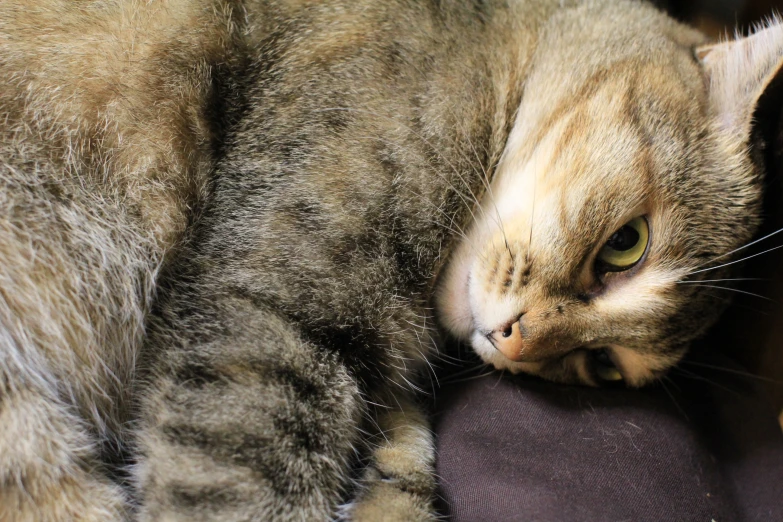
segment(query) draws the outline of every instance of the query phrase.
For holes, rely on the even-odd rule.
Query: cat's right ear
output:
[[[781,104],[783,96],[783,20],[775,18],[750,36],[697,48],[695,52],[698,60],[702,63],[709,94],[711,109],[721,132],[733,146],[746,147],[754,141],[760,125],[772,125],[771,117],[778,128]]]

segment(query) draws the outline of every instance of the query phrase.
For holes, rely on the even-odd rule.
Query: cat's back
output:
[[[197,196],[198,185],[205,182],[212,129],[205,115],[213,74],[209,66],[225,61],[235,32],[233,5],[219,0],[171,0],[163,2],[115,1],[86,3],[55,0],[36,2],[0,2],[0,113],[2,117],[0,153],[4,161],[17,164],[31,161],[64,185],[89,185],[90,190],[108,197],[117,196],[136,211],[162,247],[169,247],[186,224],[186,206]]]

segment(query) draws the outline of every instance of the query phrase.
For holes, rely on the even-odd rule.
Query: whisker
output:
[[[761,238],[753,241],[743,246],[737,248],[729,252],[722,254],[711,259],[698,266],[703,266],[716,260],[727,256],[747,248],[765,240],[776,235],[781,232],[783,232],[783,228],[781,228],[769,234],[768,234]]]
[[[692,361],[681,361],[681,364],[687,364],[724,372],[758,380],[778,385],[783,385],[783,381],[773,379],[734,369],[703,363]]]
[[[453,165],[449,165],[460,178],[460,179],[468,190],[475,204],[471,205],[466,195],[455,186],[449,179],[445,177],[434,168],[430,167],[430,171],[432,172],[445,182],[460,198],[473,217],[474,221],[477,219],[473,211],[474,206],[482,210],[479,203],[466,181],[462,177]],[[394,147],[399,147],[399,145],[379,136],[363,136],[356,139],[365,139],[379,141]],[[436,151],[436,153],[441,154]]]
[[[429,395],[429,392],[420,387],[405,377],[404,373],[400,373],[399,376],[410,388],[413,391],[423,395]]]
[[[449,214],[432,201],[415,191],[409,187],[404,187],[407,191],[417,197],[417,198],[430,206],[449,220],[449,224],[441,223],[434,221],[432,223],[442,227],[465,240],[468,245],[478,257],[486,259],[486,255],[472,242],[465,231],[454,222],[455,216]],[[434,168],[430,167],[430,170],[447,184],[460,198],[472,216],[474,221],[476,221],[476,216],[473,212],[472,208],[465,196],[450,180],[442,175]],[[358,139],[365,139],[379,141],[391,146],[397,146],[396,144],[378,136],[364,136]],[[457,227],[456,231],[453,227]]]
[[[720,384],[718,382],[692,372],[678,366],[673,368],[672,367],[672,371],[677,371],[681,373],[684,377],[706,383],[721,389],[734,395],[740,396],[741,394],[737,391]]]
[[[537,155],[534,152],[533,157],[533,161],[535,162],[533,172],[533,187],[531,211],[530,226],[528,244],[525,261],[529,264],[530,262],[530,253],[532,246],[532,239],[535,216],[535,209],[537,186],[538,171],[538,167],[537,163],[538,159]]]
[[[411,194],[415,196],[421,201],[429,205],[448,219],[450,224],[440,223],[432,220],[432,223],[445,228],[451,232],[458,235],[470,243],[469,239],[465,231],[454,222],[454,216],[447,213],[439,206],[424,196],[418,193],[409,187],[404,188]],[[451,184],[448,180],[445,180],[455,192],[455,193],[460,194],[458,189]],[[369,137],[365,137],[365,139],[371,139],[383,141],[387,141],[381,138]],[[464,198],[461,197],[463,203],[467,204]]]
[[[384,118],[405,128],[424,143],[444,161],[460,179],[465,185],[478,208],[483,211],[478,199],[472,191],[470,185],[453,163],[446,157],[428,140],[413,128],[401,121],[390,117],[386,115],[364,109],[360,109],[349,107],[329,107],[313,110],[317,112],[342,111],[363,113],[382,118]],[[468,160],[465,156],[462,158]],[[475,214],[473,216],[475,221]]]
[[[495,201],[491,189],[489,181],[488,170],[484,168],[483,164],[470,138],[469,134],[466,130],[464,124],[460,123],[460,128],[464,133],[467,141],[473,151],[479,165],[484,175],[485,187],[490,193],[490,197],[492,202],[495,207],[498,217],[499,222],[498,224],[505,238],[505,233]],[[418,72],[421,78],[426,78],[429,76],[415,64],[407,62],[414,70]],[[457,117],[452,108],[448,108],[452,118],[456,121],[463,121]],[[490,153],[485,146],[484,151],[492,164]],[[458,151],[465,160],[469,162],[469,159],[465,153]],[[414,133],[416,132],[408,126],[405,126]],[[428,142],[422,138],[425,143]],[[506,245],[508,248],[508,244],[506,240]]]
[[[704,292],[704,295],[727,303],[731,303],[732,306],[747,310],[760,315],[769,316],[769,313],[755,308],[750,306],[745,305],[735,302],[737,301],[732,302],[730,299],[720,296],[706,292]]]
[[[699,273],[713,270],[721,268],[745,261],[767,253],[783,248],[783,245],[779,245],[781,246],[774,247],[759,253],[726,263],[717,266],[694,271],[692,271],[687,274],[688,276]]]
[[[483,176],[481,176],[481,180],[489,197],[489,199],[494,208],[497,219],[496,223],[499,227],[504,240],[506,249],[511,257],[512,261],[514,261],[514,257],[509,245],[501,217],[496,202],[489,178],[488,169],[484,168],[478,153],[470,138],[469,134],[466,131],[465,137],[472,150],[481,169]],[[485,153],[489,156],[489,152],[485,149]]]
[[[488,365],[484,363],[473,366],[467,368],[451,374],[446,378],[441,380],[441,384],[447,384],[457,382],[463,382],[456,379],[454,379],[470,373],[480,371],[484,369],[490,368],[490,371],[485,374],[488,375],[494,372]]]
[[[725,279],[716,279],[700,280],[690,281],[684,280],[676,281],[677,284],[698,284],[708,282],[713,282],[736,281],[770,281],[773,279],[765,278],[729,278]]]
[[[419,345],[419,348],[416,348],[416,350],[424,361],[431,372],[432,376],[437,384],[438,387],[440,387],[438,380],[437,374],[435,369],[429,360],[422,351],[424,345],[419,334],[417,330],[418,326],[414,324],[409,322],[414,328],[413,331]],[[433,396],[435,393],[435,385],[431,382],[433,389]]]
[[[446,351],[441,351],[435,341],[431,340],[432,347],[432,351],[437,357],[459,362],[464,363],[465,361],[447,353]]]
[[[462,238],[465,242],[472,250],[474,254],[483,259],[486,260],[486,254],[482,252],[460,227],[455,222],[454,224],[453,216],[451,216],[433,202],[411,189],[407,187],[405,188],[412,194],[416,196],[426,203],[432,206],[435,210],[439,212],[445,217],[450,219],[450,224],[442,223],[432,220],[428,222],[443,228]]]
[[[459,197],[470,213],[475,223],[478,219],[473,211],[473,207],[466,198],[466,196],[447,178],[440,173],[435,169],[430,166],[430,171],[432,172],[447,184]],[[457,225],[454,222],[454,216],[451,216],[433,202],[420,194],[417,193],[408,187],[406,187],[407,190],[432,206],[446,217],[450,219],[451,224]],[[398,145],[383,138],[372,136],[365,136],[356,139],[365,139],[379,141],[392,146],[398,146]],[[486,214],[471,191],[471,195],[476,203],[476,205],[486,216]],[[460,236],[468,241],[467,234],[461,229]],[[464,178],[459,177],[464,183]],[[466,185],[469,191],[471,189]]]
[[[669,376],[665,375],[661,378],[666,380],[676,391],[681,393],[682,391],[680,386],[672,379]]]
[[[776,300],[761,295],[746,291],[733,288],[719,286],[715,285],[710,285],[696,284],[694,285],[707,288],[722,289],[720,290],[730,291],[763,299],[771,302],[776,303]]]
[[[460,365],[466,362],[462,359],[455,357],[444,352],[439,351],[436,346],[433,353],[435,357],[445,363],[452,365]]]
[[[689,423],[690,419],[684,410],[677,402],[674,397],[674,394],[668,389],[664,380],[669,380],[669,382],[673,384],[670,378],[665,376],[662,378],[658,379],[667,395],[668,395],[677,409]]]
[[[418,132],[400,120],[372,111],[347,107],[333,107],[318,109],[314,112],[336,111],[340,110],[366,113],[372,115],[384,118],[405,128],[433,150],[451,169],[465,186],[476,207],[484,216],[489,217],[470,185],[453,163],[446,158],[437,148]],[[497,219],[491,218],[498,226],[503,236],[504,244],[514,262],[514,257],[509,244],[498,208],[489,182],[487,170],[485,169],[475,148],[467,133],[465,133],[468,142],[484,175],[479,177],[489,194],[490,200],[495,209]],[[461,199],[468,209],[474,222],[478,222],[472,206],[465,200],[465,196],[446,178],[434,169],[431,169],[435,174],[449,185]],[[371,139],[375,139],[392,144],[380,137],[368,137]],[[469,163],[469,159],[465,153],[461,153],[462,158]],[[531,241],[532,239],[532,227],[531,229]]]
[[[469,377],[463,379],[455,380],[443,381],[449,384],[453,384],[462,383],[481,378],[491,375],[496,371],[492,370],[485,373]]]

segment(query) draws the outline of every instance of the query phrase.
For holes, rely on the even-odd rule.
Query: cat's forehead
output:
[[[666,77],[667,68],[657,64],[625,64],[615,68],[612,74],[598,74],[585,81],[584,88],[568,99],[560,100],[547,112],[532,113],[523,105],[498,170],[498,190],[504,193],[518,189],[536,191],[542,196],[558,189],[572,217],[623,213],[671,183],[669,178],[688,164],[692,164],[698,151],[693,145],[704,127],[703,92],[687,92],[689,82],[670,74]]]
[[[676,76],[670,68],[657,64],[634,64],[617,69],[612,76],[602,75],[592,88],[584,90],[581,96],[565,102],[569,108],[554,116],[543,128],[546,135],[553,130],[558,134],[558,159],[571,163],[571,170],[597,176],[606,176],[636,179],[638,174],[646,177],[646,182],[653,182],[657,173],[653,172],[655,167],[664,168],[673,159],[679,161],[693,152],[692,143],[704,129],[706,124],[703,89],[688,89],[690,82]]]
[[[648,254],[648,265],[658,267],[653,295],[659,293],[658,282],[677,279],[679,262],[672,264],[672,260],[686,258],[691,252],[691,235],[672,225],[689,213],[678,179],[681,173],[699,163],[699,150],[693,146],[693,127],[699,127],[704,116],[698,95],[687,101],[682,92],[682,82],[676,79],[648,81],[643,73],[661,72],[656,64],[651,71],[638,67],[619,67],[614,75],[604,75],[596,79],[565,107],[554,107],[537,128],[528,128],[525,120],[519,120],[510,137],[493,185],[492,203],[508,235],[526,244],[525,250],[537,267],[538,279],[542,284],[576,286],[585,278],[586,263],[614,232],[634,217],[646,216],[655,238]],[[681,111],[674,111],[671,104],[682,103]],[[487,228],[497,232],[497,227],[487,220]],[[639,277],[639,285],[648,280]]]

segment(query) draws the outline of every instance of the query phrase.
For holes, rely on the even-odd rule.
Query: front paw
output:
[[[355,500],[347,511],[347,519],[359,521],[429,521],[438,519],[433,504],[436,485],[433,464],[434,452],[432,435],[423,423],[406,424],[414,417],[410,412],[407,418],[401,415],[395,415],[390,418],[392,428],[387,432],[388,436],[373,452],[373,462],[365,471],[360,484],[360,490]]]
[[[430,474],[428,478],[420,477],[413,481],[381,474],[378,469],[371,467],[366,471],[362,481],[362,490],[352,504],[345,510],[343,519],[354,521],[382,521],[386,522],[407,521],[423,522],[437,520],[433,505],[434,476]]]

